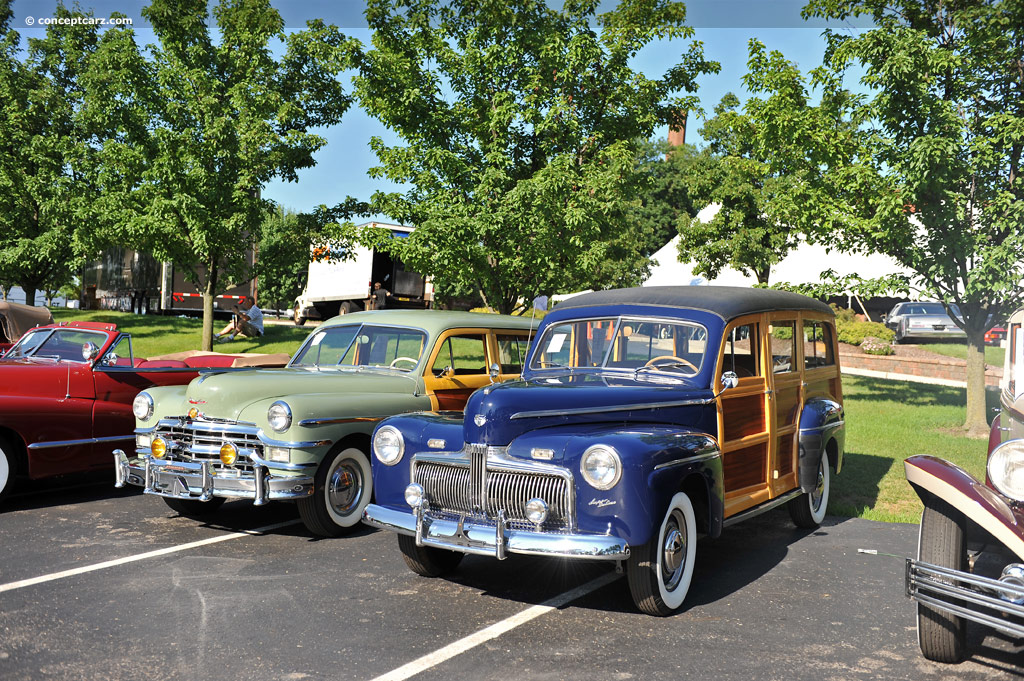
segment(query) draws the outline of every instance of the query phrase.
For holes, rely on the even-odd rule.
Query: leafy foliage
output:
[[[699,208],[694,203],[686,179],[690,173],[690,168],[698,160],[698,154],[694,146],[685,144],[674,148],[665,141],[656,142],[642,141],[639,145],[637,161],[645,188],[641,193],[639,204],[631,211],[630,220],[641,241],[643,254],[650,256],[670,242],[678,233],[678,223],[682,217],[695,214]]]
[[[370,142],[381,163],[370,174],[409,186],[403,193],[377,193],[372,200],[372,209],[418,229],[400,244],[400,258],[413,269],[432,276],[441,297],[479,292],[486,305],[507,313],[538,295],[637,283],[646,271],[642,240],[632,231],[628,217],[636,203],[641,180],[636,163],[636,140],[649,138],[656,125],[677,121],[683,110],[695,108],[694,92],[698,75],[716,70],[718,65],[705,60],[700,43],[694,43],[660,79],[648,79],[628,66],[630,58],[652,40],[691,37],[682,4],[663,0],[623,0],[611,11],[598,14],[596,0],[570,0],[558,10],[539,0],[455,0],[441,5],[429,0],[370,0],[366,14],[373,36],[372,48],[359,54],[356,92],[364,109],[398,134],[406,146],[388,146],[378,137]]]
[[[112,189],[104,178],[103,164],[120,137],[130,134],[126,120],[105,114],[117,108],[113,103],[101,112],[96,85],[124,76],[123,62],[131,59],[132,45],[127,31],[112,28],[101,36],[96,25],[49,26],[43,38],[29,40],[23,60],[19,52],[21,36],[10,28],[10,2],[2,0],[0,4],[0,207],[0,280],[23,287],[28,304],[34,304],[36,289],[51,292],[70,282],[80,263],[82,251],[76,236],[106,219],[100,204]],[[54,17],[84,16],[58,5]],[[102,97],[113,97],[109,90]]]
[[[311,129],[337,123],[351,102],[336,76],[346,67],[350,43],[337,29],[311,20],[305,30],[285,35],[282,17],[266,0],[222,0],[213,7],[218,42],[207,23],[207,2],[156,0],[142,12],[152,25],[160,45],[152,47],[139,82],[139,95],[148,105],[141,109],[149,136],[131,149],[126,162],[113,166],[112,171],[141,177],[132,195],[131,212],[117,233],[133,246],[175,264],[204,295],[204,349],[211,346],[214,295],[252,277],[247,257],[260,238],[261,226],[270,206],[260,195],[262,187],[274,176],[294,181],[298,170],[315,165],[313,155],[326,141]],[[286,44],[284,57],[274,57],[271,47],[276,40]]]
[[[959,305],[968,339],[968,401],[965,427],[979,433],[985,430],[983,336],[987,320],[1024,302],[1024,181],[1020,176],[1021,150],[1024,146],[1024,97],[1019,65],[1024,61],[1024,5],[1014,0],[996,0],[984,3],[934,3],[917,0],[812,0],[804,11],[806,16],[842,18],[869,15],[878,28],[857,34],[827,33],[826,67],[814,71],[814,82],[828,93],[839,93],[842,74],[857,64],[871,93],[855,98],[836,97],[835,117],[846,124],[824,128],[812,121],[797,121],[795,133],[780,125],[778,142],[795,137],[808,140],[808,158],[817,158],[824,173],[812,186],[805,216],[833,235],[833,245],[847,252],[883,252],[914,273],[912,283],[924,296]],[[755,62],[747,85],[756,92],[771,92],[783,111],[799,109],[799,99],[776,81],[769,62]],[[771,110],[757,114],[770,121]]]
[[[808,139],[831,129],[848,125],[835,116],[836,106],[845,101],[848,95],[829,83],[819,104],[811,105],[811,87],[796,66],[777,52],[767,52],[762,42],[750,40],[749,74],[744,79],[752,90],[770,93],[765,97],[751,97],[741,109],[739,99],[731,92],[724,96],[700,132],[709,143],[687,168],[683,179],[696,206],[718,204],[718,210],[708,222],[701,222],[693,212],[679,221],[679,260],[697,263],[694,271],[713,280],[728,266],[767,285],[772,268],[805,238],[813,240],[821,233],[817,223],[806,214],[805,205],[815,193],[822,163],[839,151],[828,147],[810,155],[807,150],[822,147],[822,139]]]

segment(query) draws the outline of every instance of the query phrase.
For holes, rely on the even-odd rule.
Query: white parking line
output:
[[[254,529],[217,536],[206,539],[156,550],[144,553],[99,563],[32,578],[0,585],[0,593],[60,579],[156,557],[243,537],[251,536],[293,525],[298,524],[301,520],[291,520]]]
[[[618,579],[621,575],[614,572],[609,572],[573,589],[507,618],[446,646],[434,652],[421,657],[392,671],[377,677],[371,681],[402,681],[433,667],[549,612],[561,607]]]

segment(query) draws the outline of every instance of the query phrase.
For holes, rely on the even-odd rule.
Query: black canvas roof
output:
[[[654,286],[598,291],[579,295],[558,304],[557,309],[612,305],[640,305],[685,308],[707,311],[728,320],[744,315],[779,310],[810,310],[831,314],[832,310],[824,303],[800,294],[769,289],[717,286]]]

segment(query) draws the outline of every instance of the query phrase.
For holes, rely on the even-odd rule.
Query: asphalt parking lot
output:
[[[989,630],[970,626],[971,659],[958,666],[937,665],[921,658],[916,643],[914,605],[903,596],[903,560],[857,552],[864,549],[906,556],[916,547],[916,526],[830,518],[818,532],[796,531],[785,513],[773,512],[728,529],[720,540],[701,539],[693,585],[685,609],[673,618],[651,618],[635,611],[625,583],[609,565],[515,557],[503,562],[469,556],[449,579],[415,577],[403,564],[393,535],[366,528],[349,537],[317,541],[305,532],[292,505],[273,504],[258,509],[244,502],[228,503],[209,523],[176,515],[157,498],[115,489],[105,477],[69,488],[57,483],[11,498],[0,510],[0,679],[284,679],[679,679],[1010,679],[1024,672],[1024,647]]]

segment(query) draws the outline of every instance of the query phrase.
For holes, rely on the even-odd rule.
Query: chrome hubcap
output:
[[[350,460],[344,460],[334,468],[329,479],[327,489],[328,503],[336,513],[343,515],[351,511],[358,503],[362,488],[362,477],[360,468]]]
[[[825,483],[823,465],[824,467],[824,458],[820,463],[815,487],[811,497],[811,506],[816,511],[820,509],[825,489]]]
[[[687,545],[686,531],[678,511],[673,511],[666,527],[662,549],[662,577],[667,589],[674,589],[678,584],[682,576]]]

